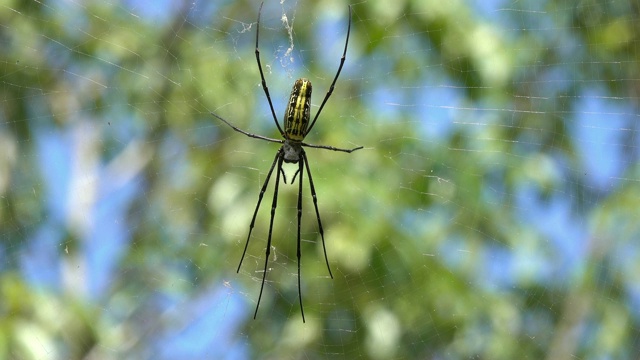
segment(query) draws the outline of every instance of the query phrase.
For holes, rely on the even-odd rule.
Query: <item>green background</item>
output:
[[[368,1],[353,3],[351,36],[346,62],[334,93],[306,142],[342,147],[365,146],[352,154],[308,149],[334,280],[328,278],[308,184],[304,187],[302,235],[302,288],[307,324],[301,322],[296,277],[297,186],[281,184],[267,282],[256,321],[252,318],[261,280],[273,184],[266,193],[242,270],[235,274],[258,195],[278,145],[244,137],[209,115],[212,111],[245,130],[271,137],[279,136],[268,109],[254,55],[258,1],[125,2],[0,1],[0,359],[121,359],[206,358],[635,359],[640,353],[640,288],[638,120],[640,65],[640,5],[631,1]],[[314,83],[313,115],[336,72],[347,31],[347,1],[266,2],[262,14],[260,46],[265,75],[280,120],[294,79],[305,76]],[[284,168],[290,179],[296,166]]]

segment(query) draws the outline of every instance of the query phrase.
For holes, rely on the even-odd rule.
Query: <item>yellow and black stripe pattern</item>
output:
[[[286,110],[284,121],[284,126],[285,138],[296,141],[302,141],[306,135],[308,124],[309,126],[310,114],[310,103],[312,91],[312,87],[311,83],[308,79],[302,78],[297,80],[294,84]]]

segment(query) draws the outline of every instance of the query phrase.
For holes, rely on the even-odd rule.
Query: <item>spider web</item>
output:
[[[184,1],[4,1],[0,3],[0,235],[1,358],[38,359],[105,358],[344,358],[633,359],[640,353],[640,290],[638,119],[640,6],[631,1],[369,1],[354,3],[347,60],[334,92],[305,142],[343,147],[365,146],[353,154],[307,149],[334,279],[327,272],[306,172],[303,191],[301,284],[306,323],[302,323],[298,301],[296,242],[298,185],[280,184],[267,279],[256,321],[253,317],[262,278],[275,175],[265,194],[242,268],[236,273],[257,199],[278,145],[240,135],[210,115],[212,111],[248,132],[279,138],[260,81],[254,53],[258,2]],[[348,19],[347,2],[271,1],[264,3],[260,27],[261,60],[279,122],[295,78],[306,77],[313,83],[312,116],[317,110],[340,62]],[[291,180],[297,167],[287,164],[284,174]]]

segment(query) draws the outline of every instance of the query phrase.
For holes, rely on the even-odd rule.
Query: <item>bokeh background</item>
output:
[[[352,29],[346,62],[334,93],[306,141],[340,147],[365,146],[352,154],[308,149],[334,280],[328,278],[308,184],[303,197],[302,289],[307,323],[302,323],[297,295],[296,240],[297,186],[281,184],[267,282],[256,321],[253,316],[262,276],[273,181],[265,196],[242,269],[236,272],[259,191],[278,146],[240,135],[210,115],[212,111],[244,129],[267,136],[279,136],[268,109],[253,52],[259,1],[178,0],[142,1],[1,0],[0,13],[0,359],[324,359],[637,359],[640,355],[640,197],[639,131],[640,75],[640,6],[637,1],[600,0],[490,1],[393,0],[353,2]],[[260,47],[263,65],[277,114],[281,119],[294,79],[307,76],[314,85],[314,114],[338,67],[348,23],[348,1],[267,1],[262,12]],[[290,179],[296,166],[284,168]]]

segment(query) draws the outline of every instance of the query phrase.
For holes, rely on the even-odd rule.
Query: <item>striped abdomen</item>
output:
[[[304,78],[296,80],[294,84],[286,110],[284,122],[284,130],[286,138],[297,141],[302,141],[306,135],[308,124],[309,126],[310,114],[310,103],[312,90],[312,86],[310,81]]]

